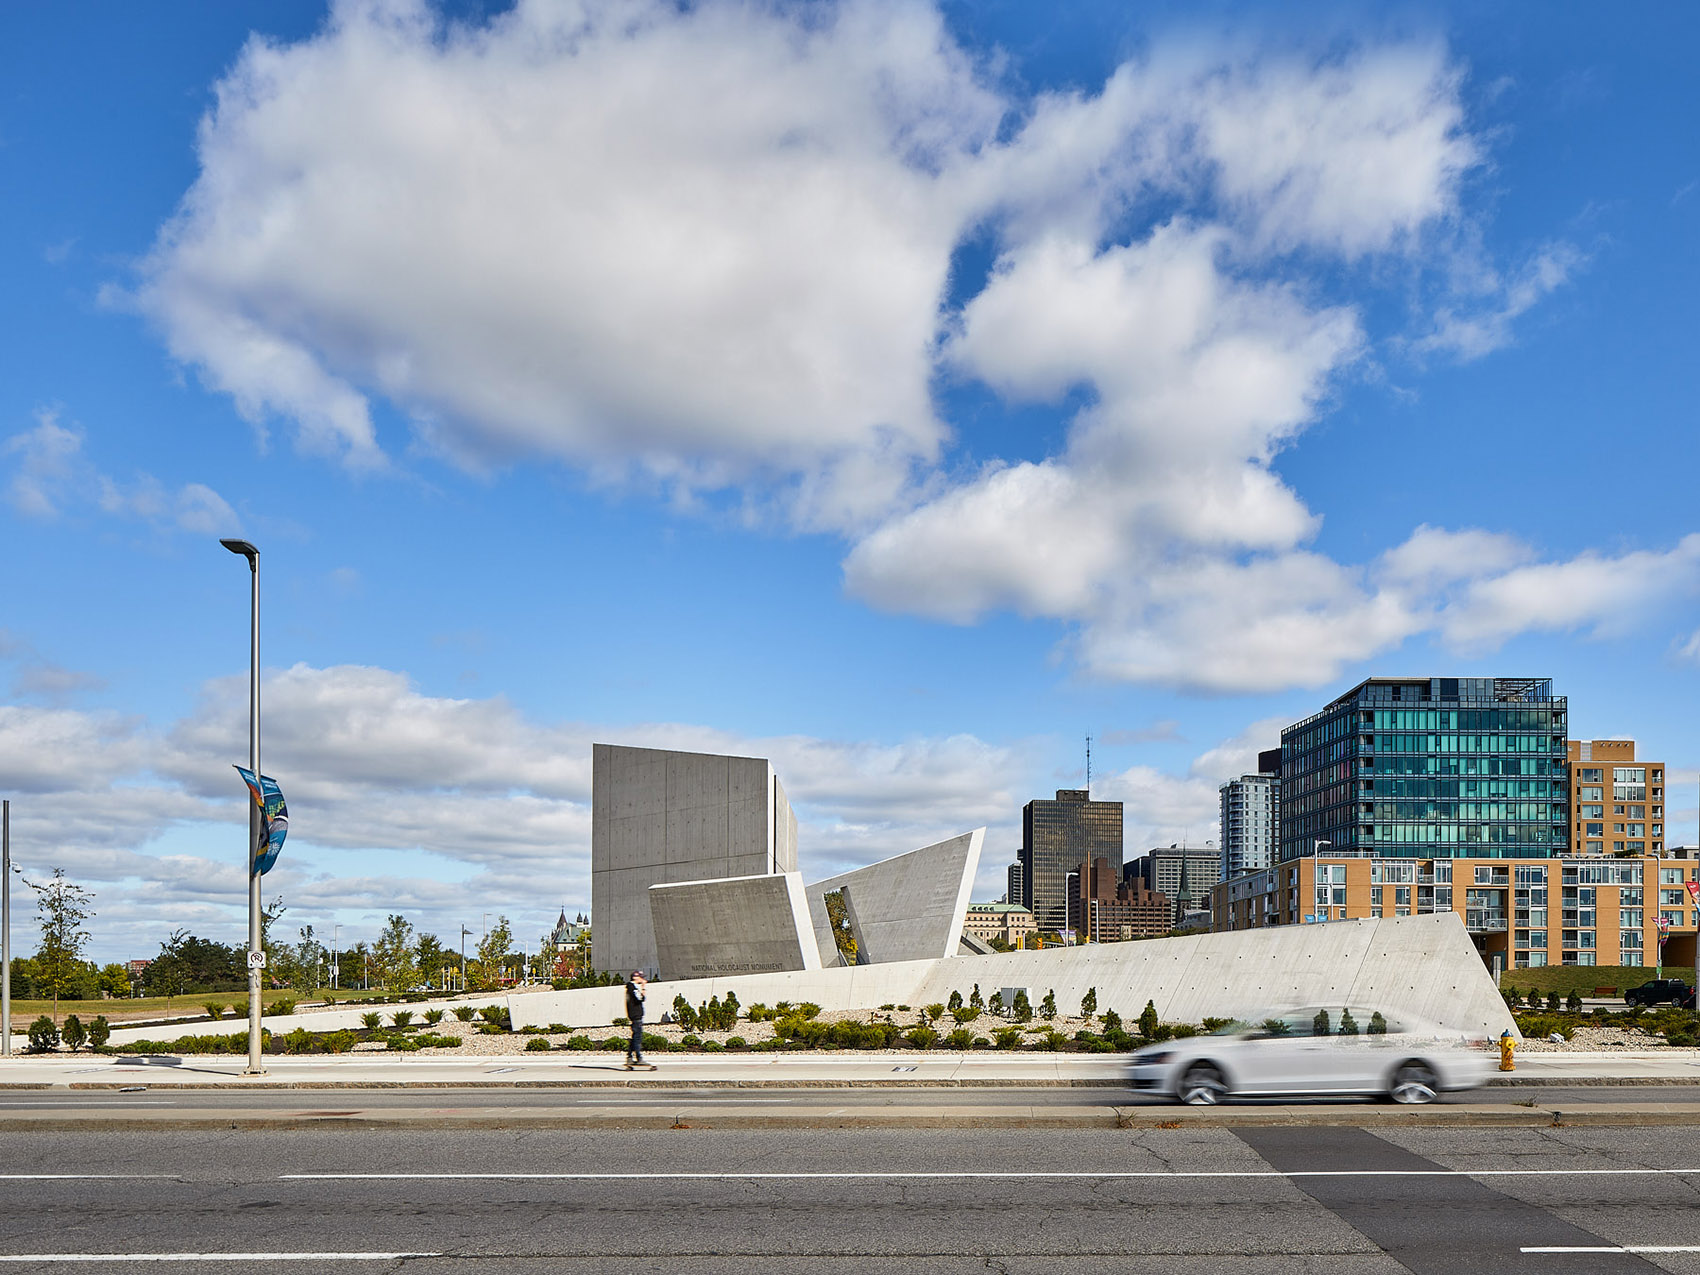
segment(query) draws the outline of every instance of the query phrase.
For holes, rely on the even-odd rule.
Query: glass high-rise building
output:
[[[1058,790],[1055,800],[1034,799],[1023,809],[1023,844],[1018,856],[1025,904],[1034,914],[1040,931],[1059,931],[1067,927],[1069,891],[1068,874],[1078,870],[1082,863],[1101,858],[1110,860],[1112,874],[1119,878],[1123,863],[1123,804],[1118,801],[1093,801],[1086,790]]]
[[[1529,858],[1566,853],[1570,849],[1566,697],[1555,695],[1550,678],[1373,678],[1359,684],[1314,715],[1281,732],[1280,858],[1284,861],[1307,855],[1353,853],[1406,858]]]

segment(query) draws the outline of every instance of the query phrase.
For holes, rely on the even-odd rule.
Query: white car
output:
[[[1462,1033],[1356,1006],[1313,1006],[1287,1011],[1255,1023],[1235,1022],[1213,1033],[1158,1044],[1139,1051],[1132,1059],[1132,1084],[1135,1089],[1170,1095],[1190,1104],[1214,1104],[1232,1096],[1315,1095],[1376,1095],[1402,1103],[1430,1103],[1440,1092],[1478,1087],[1486,1080],[1491,1066],[1485,1042],[1469,1042]]]

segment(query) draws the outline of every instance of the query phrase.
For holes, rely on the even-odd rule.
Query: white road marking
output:
[[[1520,1252],[1527,1254],[1553,1254],[1670,1253],[1700,1253],[1700,1245],[1649,1245],[1609,1246],[1575,1246],[1521,1247]]]
[[[251,1262],[274,1261],[385,1261],[442,1256],[440,1252],[271,1252],[267,1253],[145,1253],[0,1255],[0,1263],[107,1263],[160,1262]]]
[[[1185,1171],[953,1171],[679,1172],[580,1172],[342,1173],[308,1173],[280,1175],[278,1180],[445,1180],[673,1181],[760,1180],[796,1181],[819,1180],[1026,1180],[1233,1179],[1483,1177],[1652,1175],[1700,1175],[1700,1167],[1573,1169],[1370,1170],[1318,1170],[1283,1172],[1272,1170]]]

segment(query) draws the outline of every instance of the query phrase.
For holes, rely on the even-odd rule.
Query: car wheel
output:
[[[1438,1079],[1433,1069],[1426,1063],[1416,1060],[1411,1060],[1400,1064],[1395,1070],[1389,1088],[1389,1096],[1394,1102],[1404,1104],[1419,1104],[1432,1102],[1438,1095]]]
[[[1224,1100],[1228,1094],[1227,1081],[1221,1070],[1213,1064],[1201,1061],[1188,1067],[1180,1083],[1177,1092],[1181,1101],[1193,1105],[1214,1105]]]

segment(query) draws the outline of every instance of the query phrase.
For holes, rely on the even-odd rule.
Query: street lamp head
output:
[[[246,540],[231,538],[221,538],[220,542],[228,551],[246,557],[252,570],[257,568],[258,549]]]

